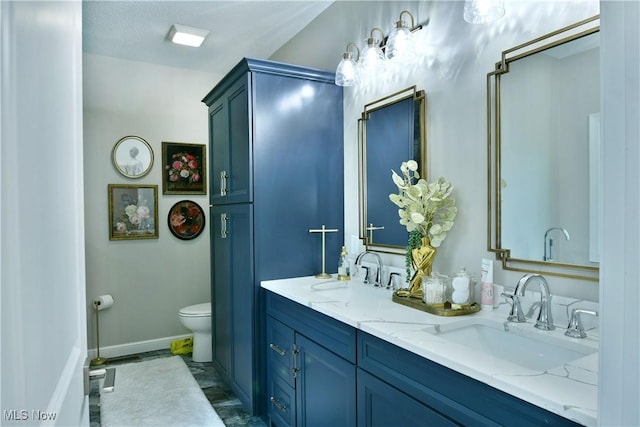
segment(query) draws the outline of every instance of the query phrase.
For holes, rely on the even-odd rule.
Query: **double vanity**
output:
[[[527,319],[526,323],[508,322],[510,304],[502,304],[496,309],[463,316],[440,317],[392,302],[390,290],[365,284],[356,279],[347,282],[311,277],[262,281],[266,296],[267,326],[267,392],[269,418],[277,425],[305,425],[307,421],[322,419],[337,425],[583,425],[597,425],[598,336],[590,329],[585,339],[565,336],[565,328],[558,325],[553,331],[543,331],[534,327],[535,320]]]

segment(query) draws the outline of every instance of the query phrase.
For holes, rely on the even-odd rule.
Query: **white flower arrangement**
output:
[[[400,208],[398,212],[400,218],[399,222],[406,227],[410,235],[410,240],[416,240],[416,235],[429,238],[431,246],[438,247],[445,240],[447,233],[453,227],[457,212],[455,201],[451,196],[454,188],[445,178],[441,177],[436,181],[430,183],[420,177],[418,170],[418,163],[412,159],[401,164],[402,177],[392,170],[392,178],[399,190],[398,194],[389,194],[390,200]]]

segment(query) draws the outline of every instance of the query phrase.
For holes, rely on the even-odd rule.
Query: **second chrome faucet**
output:
[[[508,321],[522,323],[527,321],[522,310],[520,302],[520,297],[524,296],[528,284],[533,281],[537,281],[539,285],[541,295],[539,312],[535,327],[542,330],[551,330],[555,329],[552,316],[551,307],[551,296],[548,283],[542,275],[536,274],[525,274],[518,282],[513,294],[507,294],[503,293],[502,296],[512,299],[512,306],[511,311],[508,317]]]

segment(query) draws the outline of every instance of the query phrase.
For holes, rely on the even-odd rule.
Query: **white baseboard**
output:
[[[194,335],[190,334],[181,335],[131,343],[105,347],[100,347],[100,356],[107,359],[158,350],[169,349],[172,341],[187,338]],[[88,355],[89,359],[93,359],[97,357],[97,349],[88,349]]]

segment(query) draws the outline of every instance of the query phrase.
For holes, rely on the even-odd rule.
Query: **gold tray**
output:
[[[397,291],[393,293],[392,301],[409,307],[440,316],[456,316],[472,314],[480,311],[480,306],[476,303],[469,305],[453,308],[450,302],[435,304],[427,304],[423,302],[421,298],[417,298],[409,296],[398,296]]]

